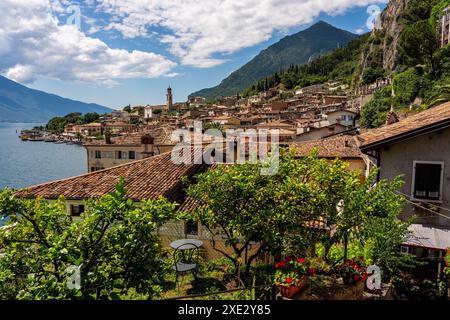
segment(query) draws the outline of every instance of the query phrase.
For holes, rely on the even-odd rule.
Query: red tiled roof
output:
[[[426,130],[434,125],[447,122],[450,126],[450,103],[445,103],[429,109],[399,121],[399,122],[376,129],[368,131],[358,136],[363,149],[372,145],[398,138],[407,134],[415,132],[418,130]]]
[[[62,196],[69,200],[83,200],[91,198],[98,198],[114,191],[117,184],[121,177],[125,179],[127,194],[129,198],[137,201],[145,199],[153,199],[160,196],[164,196],[172,200],[177,200],[180,198],[181,186],[181,178],[184,176],[191,176],[203,170],[206,170],[207,166],[202,164],[174,164],[171,158],[171,153],[166,153],[161,155],[137,161],[123,165],[79,176],[57,181],[47,183],[23,189],[17,192],[18,196],[26,198],[33,198],[42,197],[48,199],[56,199]]]
[[[296,149],[296,154],[300,157],[304,157],[310,154],[314,149],[318,149],[318,156],[324,158],[361,158],[363,155],[359,148],[354,136],[345,135],[341,135],[323,139],[323,140],[301,142],[295,143],[290,144],[290,148]]]
[[[129,133],[126,135],[114,137],[111,138],[111,145],[140,145],[142,144],[141,140],[144,135],[149,135],[153,137],[155,145],[159,145],[174,144],[171,140],[171,135],[174,129],[169,127],[161,127],[159,128],[150,130],[146,130],[142,132],[136,133]],[[104,140],[94,140],[84,145],[90,146],[95,145],[95,146],[102,145],[106,145]]]

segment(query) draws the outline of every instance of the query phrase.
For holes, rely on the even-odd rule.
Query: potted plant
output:
[[[291,258],[287,258],[275,264],[276,271],[274,279],[275,283],[278,287],[282,296],[287,298],[291,298],[298,294],[307,284],[308,276],[314,274],[315,270],[309,267],[309,263],[306,262],[304,258],[299,258],[295,259]]]
[[[340,273],[343,279],[344,284],[348,285],[351,284],[355,284],[362,280],[364,281],[367,279],[367,275],[366,268],[364,262],[364,260],[361,256],[359,259],[353,260],[347,260],[344,264],[340,269]]]

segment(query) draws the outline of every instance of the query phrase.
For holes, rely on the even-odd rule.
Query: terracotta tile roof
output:
[[[399,122],[376,129],[368,131],[358,136],[363,149],[368,147],[371,145],[380,143],[403,136],[409,133],[412,133],[418,130],[426,130],[434,125],[447,122],[450,126],[450,103],[445,103],[429,109],[399,121]]]
[[[171,135],[174,129],[169,127],[161,127],[156,129],[146,130],[136,133],[129,133],[125,135],[111,138],[111,145],[141,145],[141,140],[144,135],[149,135],[153,137],[155,145],[171,145],[177,143],[171,140]],[[104,140],[94,140],[84,145],[91,146],[106,145]]]
[[[309,155],[313,149],[318,149],[319,157],[326,158],[361,158],[363,155],[358,146],[358,142],[356,140],[354,136],[345,135],[341,135],[323,139],[323,140],[301,142],[299,143],[294,143],[290,144],[290,148],[295,148],[299,157],[303,157]]]
[[[171,153],[166,153],[161,155],[137,161],[108,169],[66,179],[47,183],[20,190],[16,193],[19,197],[30,198],[42,197],[48,199],[56,199],[62,196],[69,200],[82,200],[92,198],[98,198],[114,191],[116,185],[122,176],[125,180],[129,198],[137,201],[145,199],[153,199],[160,196],[164,196],[173,201],[184,200],[181,190],[182,184],[180,179],[184,176],[192,176],[201,171],[206,170],[208,166],[202,164],[180,165],[174,164],[171,159]]]
[[[201,206],[201,205],[200,201],[191,197],[186,197],[182,203],[181,201],[179,208],[177,209],[181,212],[191,213]]]

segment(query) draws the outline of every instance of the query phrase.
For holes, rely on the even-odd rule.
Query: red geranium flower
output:
[[[293,281],[294,280],[290,277],[289,276],[286,280],[287,285],[288,284],[291,284]]]
[[[354,280],[357,281],[359,280],[359,276],[358,275],[354,275]]]
[[[299,258],[298,257],[297,262],[303,264],[305,261],[305,259],[303,258]]]
[[[314,268],[310,268],[309,271],[310,274],[313,275],[317,272],[316,271]]]

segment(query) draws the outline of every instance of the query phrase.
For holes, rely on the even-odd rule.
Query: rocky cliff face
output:
[[[381,16],[381,28],[385,33],[383,44],[383,67],[385,70],[389,70],[393,71],[397,65],[398,59],[398,52],[397,47],[401,31],[402,31],[404,27],[403,23],[403,19],[402,15],[406,8],[408,0],[391,0],[388,6]]]
[[[408,0],[391,0],[386,8],[380,16],[380,22],[375,30],[373,30],[366,48],[362,55],[361,68],[358,79],[361,80],[365,70],[368,68],[382,68],[387,71],[394,71],[399,62],[398,43],[401,32],[404,27],[403,18],[403,14],[408,4]]]

